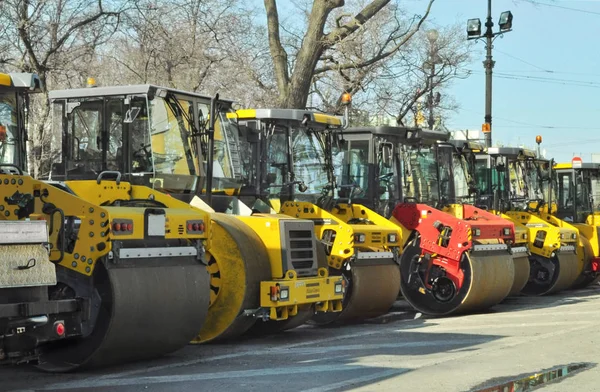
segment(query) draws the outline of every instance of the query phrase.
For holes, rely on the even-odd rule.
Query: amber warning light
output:
[[[341,101],[343,105],[347,105],[351,104],[352,100],[352,96],[350,93],[346,92],[342,94],[342,96]]]

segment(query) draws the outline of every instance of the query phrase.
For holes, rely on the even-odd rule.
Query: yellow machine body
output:
[[[64,371],[110,365],[160,356],[185,346],[199,331],[206,317],[209,301],[209,276],[206,269],[204,246],[211,232],[206,230],[211,214],[193,208],[187,204],[152,189],[114,180],[45,182],[23,175],[1,174],[0,178],[1,208],[3,220],[19,220],[26,217],[32,220],[45,220],[49,228],[50,261],[56,265],[58,281],[71,289],[66,291],[59,290],[53,295],[67,295],[66,299],[79,298],[90,302],[92,318],[83,319],[86,332],[75,340],[66,340],[65,345],[57,344],[42,353],[38,366],[49,371]],[[190,221],[201,225],[203,229],[191,234],[189,229]]]
[[[537,254],[546,258],[550,258],[554,252],[560,251],[561,246],[573,246],[577,243],[578,231],[573,227],[557,227],[551,222],[547,222],[539,216],[531,213],[520,211],[509,211],[502,214],[514,222],[526,227],[528,231],[528,246],[532,254]]]
[[[316,311],[341,311],[344,283],[342,277],[336,276],[330,277],[327,268],[317,266],[316,271],[309,272],[307,276],[298,276],[298,272],[294,268],[294,257],[302,263],[310,263],[318,257],[312,235],[308,237],[308,231],[303,233],[299,230],[288,230],[287,235],[284,227],[286,223],[297,224],[307,223],[312,226],[311,222],[302,222],[297,219],[292,219],[286,215],[255,214],[251,216],[237,216],[236,218],[243,222],[261,238],[267,250],[273,281],[261,281],[261,296],[260,301],[261,307],[269,309],[269,318],[276,320],[285,320],[289,316],[295,316],[299,305],[310,304],[318,304]],[[270,292],[275,287],[280,294],[282,289],[287,289],[288,293],[285,300],[281,295],[273,297]]]
[[[354,319],[363,319],[376,316],[388,311],[399,293],[399,269],[396,260],[401,243],[401,232],[398,227],[386,219],[358,204],[353,205],[340,203],[331,208],[321,208],[312,201],[302,201],[295,198],[286,201],[271,197],[268,206],[263,210],[270,210],[296,219],[307,220],[313,222],[315,236],[325,247],[330,275],[343,276],[349,280],[349,295],[344,298],[344,310],[335,320]],[[316,138],[321,138],[333,129],[342,128],[344,123],[341,117],[301,110],[285,109],[243,109],[227,115],[230,118],[248,124],[265,138],[275,132],[288,132],[288,135],[302,135],[303,130],[312,129]],[[294,171],[292,178],[297,180],[309,173]],[[324,151],[315,149],[314,153],[322,159],[326,159]],[[310,193],[323,191],[321,189],[313,189]],[[332,322],[334,318],[329,318],[324,323]],[[302,163],[301,158],[294,162]],[[390,284],[378,284],[385,281]]]

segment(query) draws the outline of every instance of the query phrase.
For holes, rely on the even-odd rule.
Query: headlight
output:
[[[510,233],[510,228],[504,228],[503,231],[504,236],[508,236],[512,233]]]
[[[473,231],[473,236],[480,236],[481,232],[480,234],[480,229],[478,228],[474,228]]]
[[[389,243],[393,243],[397,242],[398,238],[397,234],[389,234],[388,237],[388,241]]]
[[[522,239],[526,240],[528,239],[528,235],[527,233],[523,233],[522,235]]]
[[[572,238],[573,239],[577,239],[577,234],[576,233],[572,233],[571,239]]]
[[[365,234],[355,234],[354,237],[354,241],[357,243],[364,243],[366,239],[366,238]]]
[[[342,282],[338,282],[340,283],[335,283],[334,289],[336,294],[341,294],[343,291],[343,287]]]
[[[287,287],[280,287],[280,298],[283,302],[283,300],[288,300],[289,298],[289,288]]]
[[[560,239],[564,239],[564,233],[560,233]]]

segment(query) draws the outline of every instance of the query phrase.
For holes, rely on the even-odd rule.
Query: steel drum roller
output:
[[[584,288],[591,284],[597,282],[599,278],[596,274],[591,273],[591,267],[590,263],[594,257],[594,252],[589,240],[585,236],[580,235],[579,239],[580,239],[582,247],[578,249],[578,256],[581,262],[582,273],[578,277],[574,283],[568,289],[579,289]]]
[[[342,311],[338,318],[339,321],[348,321],[371,318],[379,316],[388,312],[396,300],[400,287],[400,270],[397,264],[373,265],[358,265],[354,264],[350,270],[350,280],[349,291],[347,299],[345,298]]]
[[[221,339],[234,338],[240,336],[255,324],[256,318],[244,315],[243,311],[249,309],[257,309],[260,305],[260,281],[272,279],[269,257],[266,249],[263,243],[255,232],[237,218],[218,213],[212,215],[213,221],[211,247],[207,250],[207,254],[210,259],[208,269],[211,276],[211,301],[206,321],[198,337],[194,338],[193,343],[198,343]]]
[[[519,295],[527,283],[530,273],[530,265],[528,255],[524,254],[513,258],[514,262],[515,277],[514,280],[513,285],[509,293],[509,296],[514,296]]]
[[[575,253],[567,252],[556,255],[552,259],[542,257],[537,255],[532,255],[529,257],[531,270],[529,281],[521,292],[528,295],[545,295],[555,293],[568,288],[576,281],[581,272],[581,264],[579,259]]]
[[[421,254],[420,240],[417,236],[404,250],[401,259],[402,295],[416,309],[426,314],[440,316],[484,310],[501,302],[509,293],[513,285],[515,273],[515,266],[511,255],[503,251],[480,251],[462,254],[461,267],[464,274],[464,279],[461,287],[457,288],[455,295],[450,299],[442,301],[430,293],[422,293],[417,286],[408,282],[411,263]]]
[[[389,264],[373,265],[352,265],[350,269],[343,272],[349,282],[343,302],[342,312],[336,313],[317,314],[311,319],[310,324],[325,325],[339,321],[357,321],[376,317],[387,313],[397,299],[400,288],[400,269],[397,264],[389,262]]]
[[[93,277],[95,287],[101,299],[97,321],[92,333],[87,337],[73,341],[65,341],[49,347],[40,358],[39,367],[45,370],[56,372],[113,365],[126,362],[152,358],[167,354],[184,347],[198,333],[205,319],[209,303],[209,278],[205,265],[197,261],[195,257],[178,257],[175,265],[159,265],[166,260],[154,259],[146,259],[136,263],[158,265],[150,267],[119,267],[111,266],[107,269],[103,262],[98,262]]]

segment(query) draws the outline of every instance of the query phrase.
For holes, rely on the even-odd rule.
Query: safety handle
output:
[[[18,166],[14,164],[6,163],[2,164],[0,164],[0,168],[3,167],[11,167],[16,169],[19,175],[23,175],[23,170]]]
[[[121,181],[121,173],[118,171],[104,171],[100,173],[97,178],[97,184],[100,184],[104,176],[105,177],[107,175],[112,175],[116,176],[116,184],[119,185]]]

